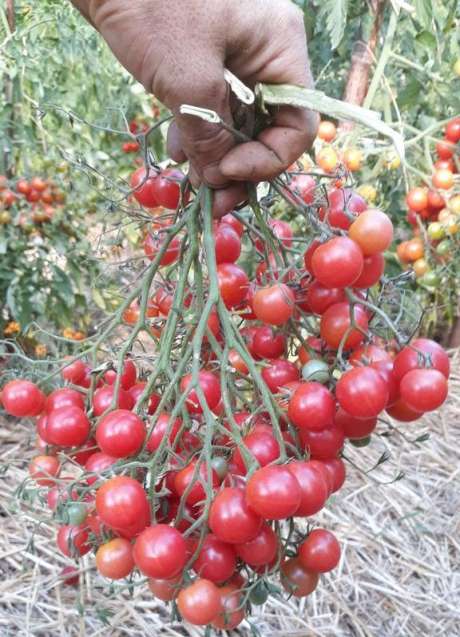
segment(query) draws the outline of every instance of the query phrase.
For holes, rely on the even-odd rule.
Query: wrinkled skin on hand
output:
[[[238,145],[232,134],[217,125],[203,122],[194,117],[178,114],[183,103],[214,109],[229,124],[233,124],[230,103],[230,90],[222,75],[225,67],[252,89],[257,82],[278,84],[285,83],[308,87],[313,85],[309,64],[302,13],[288,0],[214,0],[207,2],[200,0],[88,0],[75,0],[74,3],[99,31],[124,67],[175,114],[175,119],[168,133],[168,152],[175,161],[190,160],[190,178],[193,185],[204,182],[217,190],[214,199],[214,212],[218,216],[227,212],[244,199],[246,194],[245,182],[271,179],[281,173],[310,146],[316,134],[318,119],[313,112],[286,106],[279,108],[271,125],[260,133],[256,140]]]

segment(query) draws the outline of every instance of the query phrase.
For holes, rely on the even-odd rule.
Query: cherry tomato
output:
[[[145,382],[137,382],[128,390],[134,402],[135,405],[144,391],[146,384]],[[161,398],[158,393],[152,392],[148,398],[148,403],[147,412],[150,416],[154,414],[160,402]]]
[[[212,620],[212,626],[220,630],[225,630],[230,631],[237,627],[245,618],[245,613],[242,601],[242,597],[239,585],[231,584],[227,584],[227,585],[219,588],[221,598],[221,602],[223,610]]]
[[[371,256],[383,252],[391,245],[393,238],[393,225],[389,217],[384,213],[377,209],[368,209],[359,216],[351,225],[349,229],[349,237],[358,244],[365,256]]]
[[[79,583],[79,573],[77,569],[73,566],[67,566],[62,569],[60,576],[63,584],[69,586],[77,586]]]
[[[411,408],[400,398],[398,400],[388,407],[387,406],[386,412],[393,418],[398,421],[403,422],[412,422],[419,419],[422,415],[420,411],[416,411]]]
[[[277,535],[268,524],[264,523],[256,537],[252,540],[235,546],[239,558],[252,567],[269,564],[275,559],[278,552],[279,544]]]
[[[306,382],[300,384],[294,393],[289,403],[288,410],[288,416],[292,423],[299,429],[320,430],[332,424],[335,412],[335,401],[331,392],[325,387],[319,383],[315,382]]]
[[[325,287],[317,281],[313,281],[308,287],[306,295],[306,301],[311,312],[321,315],[332,305],[346,300],[346,298],[344,290],[340,288],[333,288]]]
[[[442,168],[438,168],[434,173],[432,177],[432,182],[434,187],[439,189],[448,190],[452,188],[454,184],[454,176],[452,172],[448,169]]]
[[[95,557],[96,567],[100,574],[110,579],[115,580],[122,579],[128,576],[132,571],[134,567],[134,562],[132,554],[132,545],[127,539],[121,538],[115,538],[99,546]]]
[[[254,295],[252,306],[255,314],[258,319],[263,322],[272,325],[283,325],[291,318],[294,312],[295,294],[288,286],[283,283],[277,283],[271,286],[257,290]]]
[[[322,245],[318,239],[314,239],[304,254],[304,262],[305,270],[311,274],[313,274],[313,266],[312,262],[313,256],[317,248]]]
[[[284,359],[276,359],[269,362],[269,363],[262,371],[261,375],[263,379],[272,393],[277,393],[280,389],[282,387],[291,382],[299,380],[300,376],[299,370],[295,364]]]
[[[436,151],[439,159],[443,160],[447,160],[453,157],[455,150],[454,145],[448,141],[444,140],[439,140],[436,144]]]
[[[142,573],[149,577],[161,579],[170,579],[178,575],[184,567],[187,561],[187,545],[181,533],[176,529],[163,524],[156,524],[143,530],[136,539],[133,549],[133,554],[134,562]]]
[[[279,458],[280,452],[280,448],[271,428],[263,425],[261,426],[256,426],[253,431],[242,438],[245,446],[252,456],[258,461],[259,465],[263,467]],[[240,448],[236,448],[231,459],[239,471],[241,475],[245,475],[247,470],[244,462],[244,458]]]
[[[290,190],[300,197],[306,204],[310,204],[314,202],[316,189],[317,185],[315,180],[312,176],[308,175],[300,174],[302,175],[295,175],[292,179],[290,185]],[[295,205],[295,200],[293,197],[293,201]]]
[[[366,289],[371,287],[380,281],[385,269],[385,260],[383,254],[378,253],[364,258],[363,271],[353,285],[355,288]]]
[[[428,204],[428,192],[427,188],[422,187],[418,187],[410,190],[407,195],[406,200],[407,206],[412,210],[416,212],[421,212],[427,208]]]
[[[78,359],[68,364],[61,370],[61,374],[64,379],[73,384],[78,384],[84,379],[86,368],[85,364],[82,360]]]
[[[96,438],[98,445],[103,452],[114,457],[119,458],[127,457],[136,454],[140,449],[144,442],[146,434],[145,424],[138,416],[130,411],[123,409],[117,409],[102,417],[96,429]]]
[[[315,251],[312,258],[312,266],[314,275],[323,286],[331,288],[343,288],[351,285],[358,279],[362,272],[364,264],[364,259],[360,248],[357,243],[346,237],[335,237],[318,247]]]
[[[179,593],[177,599],[177,603],[178,609],[183,619],[194,625],[208,625],[222,611],[223,607],[220,590],[213,582],[206,579],[199,578],[190,585],[182,589]]]
[[[89,420],[83,410],[73,405],[69,405],[55,409],[48,413],[46,428],[46,439],[51,444],[66,447],[81,446],[89,436],[90,428]]]
[[[243,303],[247,295],[249,286],[249,280],[246,274],[242,268],[233,263],[222,263],[217,266],[217,271],[218,285],[221,297],[223,301],[228,308],[233,308]]]
[[[198,575],[215,583],[221,583],[227,580],[232,576],[236,569],[236,555],[234,545],[229,544],[222,541],[213,534],[208,534],[205,538],[197,557],[193,564],[193,569]]]
[[[377,418],[357,418],[349,415],[344,410],[340,408],[335,416],[335,422],[343,431],[345,437],[352,439],[359,439],[368,437],[375,429],[377,424]]]
[[[387,407],[395,403],[398,399],[400,395],[399,386],[399,382],[397,381],[393,372],[393,360],[374,361],[370,366],[377,370],[381,376],[382,376],[386,383],[388,391],[388,396]]]
[[[244,232],[244,224],[237,219],[233,213],[229,213],[225,215],[220,220],[221,224],[225,224],[231,226],[237,233],[241,237]]]
[[[350,369],[343,374],[339,380],[336,387],[336,395],[339,405],[350,415],[357,418],[373,418],[386,408],[389,395],[387,385],[383,377],[373,367],[360,367]]]
[[[321,211],[320,216],[326,219],[331,227],[347,230],[350,226],[354,218],[355,218],[367,209],[367,204],[364,198],[350,188],[334,188],[328,194],[328,205],[326,209]]]
[[[96,511],[103,523],[112,529],[121,530],[133,536],[142,531],[150,522],[150,508],[146,493],[140,483],[132,478],[124,476],[117,476],[106,481],[96,492]]]
[[[148,175],[144,166],[137,169],[132,175],[130,180],[131,188],[134,190],[133,195],[140,204],[148,208],[153,208],[159,205],[155,195],[155,191],[153,187],[155,176],[155,171],[152,169],[149,170]]]
[[[234,228],[226,223],[220,223],[214,234],[215,252],[217,264],[226,263],[235,263],[239,257],[241,252],[241,241],[240,236]]]
[[[297,517],[311,516],[320,511],[324,506],[327,500],[329,493],[329,486],[325,476],[326,472],[322,472],[315,464],[316,461],[303,461],[295,460],[287,465],[287,468],[296,479],[300,487],[301,493],[301,498],[299,506],[294,515]]]
[[[445,133],[445,139],[455,144],[460,141],[460,117],[456,117],[449,122],[446,126]]]
[[[419,368],[431,367],[438,370],[448,379],[450,372],[450,364],[448,356],[444,349],[437,342],[424,338],[420,338],[414,340],[410,345],[405,347],[395,356],[393,372],[396,380],[400,381],[409,371]]]
[[[298,558],[291,558],[281,564],[281,583],[286,591],[291,595],[298,598],[305,597],[312,593],[316,589],[318,582],[318,574],[305,569]]]
[[[219,379],[213,373],[206,371],[200,371],[198,375],[198,383],[204,396],[206,402],[210,410],[214,409],[221,400],[221,391]],[[194,414],[199,414],[203,413],[203,408],[195,389],[187,390],[193,381],[192,374],[188,374],[182,378],[180,385],[180,390],[184,393],[188,392],[186,403],[186,407],[189,413]]]
[[[304,430],[300,432],[301,439],[306,449],[310,454],[311,458],[323,460],[327,460],[332,458],[336,458],[343,446],[344,442],[344,435],[342,430],[335,424],[319,431]]]
[[[124,361],[121,377],[120,385],[123,389],[128,390],[135,384],[137,376],[137,370],[135,365],[133,361],[128,359]],[[109,385],[114,385],[118,374],[116,370],[111,369],[106,371],[104,375],[104,381]]]
[[[312,460],[309,462],[321,465],[328,475],[330,492],[333,493],[337,492],[344,484],[346,477],[346,470],[344,462],[341,458],[330,458],[332,459]]]
[[[333,570],[337,565],[340,559],[341,552],[339,543],[333,533],[324,529],[314,529],[300,546],[299,551],[298,558],[300,562],[305,569],[314,573],[323,573]]]
[[[180,201],[180,183],[184,176],[182,172],[176,169],[164,169],[154,177],[152,183],[152,187],[153,195],[158,205],[166,208],[175,210],[178,206]]]
[[[18,417],[25,417],[36,416],[40,414],[44,406],[45,400],[45,396],[35,383],[26,380],[18,379],[7,382],[2,390],[2,401],[4,409],[9,414]]]
[[[336,126],[333,122],[326,120],[322,120],[319,125],[317,136],[324,141],[329,142],[333,141],[336,136],[337,132]]]
[[[290,517],[295,514],[301,503],[301,489],[299,484],[296,479],[286,466],[270,465],[257,470],[250,478],[246,487],[246,495],[248,504],[257,514],[266,519],[284,519]]]
[[[217,538],[224,542],[232,544],[240,544],[252,540],[258,533],[262,525],[262,518],[248,506],[245,493],[243,489],[232,487],[226,487],[219,492],[211,505],[208,522],[211,529]]]
[[[56,479],[60,470],[60,465],[59,461],[55,456],[45,455],[39,455],[32,459],[29,465],[29,473],[38,485],[42,486],[53,487],[56,483]]]
[[[228,361],[230,365],[233,369],[237,371],[241,374],[245,376],[249,373],[249,369],[247,365],[242,357],[236,349],[231,349],[228,353]]]
[[[175,491],[179,497],[183,496],[186,490],[188,491],[185,501],[190,507],[206,499],[206,494],[204,486],[208,481],[208,468],[205,463],[201,463],[197,471],[197,462],[194,460],[184,468],[177,472],[174,481]],[[215,471],[210,467],[211,487],[214,490],[219,484],[219,480]],[[193,485],[190,489],[190,485]]]
[[[50,393],[47,398],[45,404],[45,410],[48,414],[59,409],[67,407],[75,407],[81,410],[85,410],[85,402],[83,394],[78,391],[68,388],[60,388],[62,389],[57,389]]]
[[[181,580],[181,576],[177,576],[176,578],[168,579],[149,579],[148,585],[150,590],[154,596],[163,601],[171,601],[176,598],[179,592],[179,587]]]
[[[86,476],[86,481],[88,485],[92,485],[101,478],[102,471],[107,478],[106,470],[118,461],[118,458],[113,457],[99,451],[97,451],[88,458],[85,464],[85,473],[89,474],[93,473],[97,475],[89,476],[91,475]]]
[[[448,390],[448,385],[446,377],[439,371],[435,369],[413,369],[403,376],[400,385],[401,399],[406,403],[409,408],[415,411],[423,412],[432,411],[440,407],[447,398]]]
[[[355,305],[352,310],[350,305],[346,302],[331,305],[321,318],[320,325],[320,329],[321,337],[331,349],[337,350],[345,338],[343,346],[344,351],[350,350],[355,348],[364,340],[364,334],[368,328],[368,318],[366,313],[362,306]],[[362,331],[351,327],[351,321],[350,316],[353,312],[354,323],[361,328]]]
[[[159,233],[155,236],[149,233],[148,232],[143,245],[144,251],[149,260],[153,261],[161,250],[164,244],[168,241],[168,237],[163,233]],[[179,257],[181,248],[181,243],[179,237],[175,236],[169,241],[164,253],[159,262],[159,266],[167,266],[177,261]]]
[[[170,421],[171,415],[162,411],[155,420],[153,428],[147,440],[146,449],[150,452],[156,451],[159,447],[164,437],[168,434],[168,441],[170,446],[173,447],[177,444],[178,438],[177,438],[182,426],[182,422],[180,418],[175,418],[171,424]]]
[[[60,527],[59,527],[56,541],[59,549],[66,557],[72,557],[83,556],[91,550],[91,546],[89,542],[89,537],[87,528],[83,525],[65,525]]]
[[[114,396],[115,389],[113,385],[106,385],[96,390],[93,396],[93,412],[95,416],[100,416],[111,407]],[[114,409],[131,410],[134,405],[134,401],[131,393],[125,390],[120,387],[119,389],[117,401],[115,402]]]
[[[253,341],[253,350],[258,358],[262,358],[275,359],[282,356],[285,352],[286,348],[286,337],[280,332],[276,332],[269,326],[263,326],[255,329]]]

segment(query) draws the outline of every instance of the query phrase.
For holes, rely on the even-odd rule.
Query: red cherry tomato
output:
[[[122,409],[117,409],[102,417],[96,429],[96,438],[98,445],[103,452],[111,456],[118,458],[128,457],[137,453],[143,445],[146,435],[145,423],[135,414],[130,411]]]
[[[46,439],[51,444],[63,447],[70,447],[82,445],[88,437],[90,430],[90,423],[85,413],[80,408],[70,404],[69,406],[61,407],[48,413],[46,428]]]
[[[329,477],[330,492],[333,493],[337,492],[344,484],[346,477],[346,470],[344,462],[341,458],[330,458],[332,459],[314,460],[309,462],[321,464],[326,471]]]
[[[235,546],[239,558],[252,567],[269,564],[275,559],[278,552],[279,544],[277,535],[268,524],[264,523],[256,537],[252,540]]]
[[[29,466],[29,474],[39,486],[53,487],[56,483],[56,479],[60,470],[60,465],[59,461],[55,456],[45,455],[39,455],[32,459]]]
[[[353,286],[359,289],[367,289],[379,282],[384,272],[385,266],[385,260],[382,254],[378,253],[364,258],[362,273],[354,283]]]
[[[178,206],[180,201],[180,183],[184,177],[183,173],[176,169],[167,169],[163,170],[155,176],[152,182],[152,187],[153,195],[158,205],[166,208],[175,210]]]
[[[252,540],[258,533],[262,525],[262,518],[248,506],[245,493],[243,489],[231,487],[226,487],[219,492],[211,505],[208,522],[211,529],[218,539],[224,542],[232,544],[240,544]]]
[[[263,322],[272,325],[283,325],[291,318],[294,312],[295,295],[291,289],[283,283],[277,283],[271,286],[257,290],[254,295],[252,306],[255,314],[258,319]]]
[[[460,117],[456,117],[449,122],[448,123],[445,130],[445,139],[455,144],[460,141]]]
[[[263,467],[279,458],[280,452],[280,447],[270,427],[265,428],[262,424],[262,427],[258,426],[251,432],[247,435],[243,437],[243,441],[250,454],[258,461],[259,465]],[[232,456],[232,460],[241,475],[245,475],[247,471],[243,455],[240,449],[236,448]]]
[[[213,373],[206,371],[200,371],[198,375],[198,383],[204,396],[206,402],[210,410],[214,409],[221,400],[221,391],[219,379]],[[203,408],[195,389],[187,390],[193,381],[192,374],[188,374],[182,378],[180,385],[180,390],[184,393],[188,392],[186,403],[186,407],[190,414],[199,414],[203,413]]]
[[[376,370],[371,367],[360,367],[350,369],[343,374],[339,380],[336,387],[336,396],[339,404],[347,413],[356,418],[373,418],[379,415],[386,407],[389,395],[387,384],[382,376]]]
[[[100,545],[96,553],[95,559],[96,563],[96,567],[100,574],[110,579],[115,580],[122,579],[128,576],[132,571],[134,567],[134,562],[132,554],[132,548],[131,544],[127,539],[121,538],[115,538],[101,545]]]
[[[183,496],[186,490],[188,491],[185,501],[190,507],[206,499],[206,494],[204,486],[208,481],[208,468],[205,463],[201,463],[197,471],[197,462],[194,460],[183,469],[177,472],[174,481],[175,491],[179,497]],[[211,488],[214,489],[219,485],[219,480],[215,471],[210,468]],[[190,485],[193,485],[190,489]]]
[[[272,393],[276,393],[284,386],[291,382],[298,381],[300,377],[299,370],[294,363],[291,362],[284,359],[276,359],[269,362],[269,364],[262,371],[261,375],[263,379]]]
[[[286,348],[286,337],[280,332],[275,332],[271,326],[263,326],[256,329],[254,333],[253,346],[253,350],[258,358],[262,358],[275,359],[282,356],[285,352]]]
[[[317,281],[313,281],[307,288],[306,298],[306,302],[311,312],[321,315],[332,305],[346,300],[345,291],[340,288],[327,288]]]
[[[212,582],[206,579],[199,578],[190,585],[182,589],[179,593],[177,599],[177,604],[179,612],[184,620],[194,625],[208,625],[222,610],[223,606],[219,588]]]
[[[91,485],[100,479],[103,471],[106,478],[108,473],[105,470],[115,464],[118,460],[118,458],[113,457],[101,452],[97,451],[88,458],[85,464],[85,473],[90,474],[97,474],[95,475],[86,475],[86,484]]]
[[[124,476],[117,476],[106,481],[96,492],[96,511],[103,523],[112,529],[124,531],[133,536],[142,531],[150,523],[150,508],[146,493],[140,483],[132,478]]]
[[[334,188],[328,194],[328,207],[323,211],[321,217],[327,219],[330,226],[347,230],[350,226],[353,220],[367,209],[367,203],[362,197],[351,189],[347,188]]]
[[[193,564],[193,569],[198,575],[215,583],[221,583],[227,580],[232,576],[236,569],[236,555],[234,545],[223,542],[213,534],[208,534],[205,538],[197,557]]]
[[[48,414],[51,412],[64,407],[76,407],[81,410],[85,410],[85,402],[83,394],[78,391],[68,388],[61,388],[55,390],[48,395],[45,405],[45,410]]]
[[[266,519],[284,519],[293,516],[299,507],[301,502],[301,489],[299,484],[296,479],[286,466],[270,465],[257,470],[251,477],[248,482],[246,488],[246,495],[248,504],[257,514]]]
[[[311,458],[323,460],[327,460],[332,458],[336,458],[343,446],[344,442],[344,436],[343,431],[335,424],[320,431],[315,431],[305,430],[300,432],[302,441],[306,449],[310,454]]]
[[[217,264],[226,263],[235,263],[239,257],[241,252],[241,241],[240,236],[236,230],[231,226],[225,223],[220,223],[214,234],[215,252]]]
[[[318,239],[314,239],[304,254],[304,263],[306,271],[313,275],[313,268],[312,259],[315,252],[318,247],[322,245]]]
[[[299,550],[298,559],[304,568],[314,573],[323,573],[333,570],[337,565],[340,559],[341,552],[339,543],[333,533],[324,529],[314,529],[300,546]]]
[[[386,412],[393,418],[398,421],[403,422],[412,422],[418,420],[422,415],[420,411],[416,411],[412,409],[400,398],[398,400],[386,409]]]
[[[219,588],[221,598],[221,602],[223,610],[212,620],[212,626],[220,630],[225,630],[230,631],[237,627],[245,618],[245,614],[242,597],[240,589],[240,585],[228,584]]]
[[[85,375],[86,367],[85,363],[82,360],[78,359],[71,362],[73,363],[68,364],[61,370],[61,374],[64,379],[73,384],[79,384],[83,380]]]
[[[393,372],[393,360],[374,361],[370,366],[377,370],[384,379],[387,385],[388,395],[387,407],[393,405],[398,399],[400,395],[399,387],[399,383],[396,379]]]
[[[146,384],[145,382],[138,382],[128,390],[134,402],[133,404],[136,404],[141,395],[144,391]],[[147,410],[148,414],[153,415],[155,412],[160,402],[161,398],[158,393],[152,392],[148,398],[148,405]]]
[[[163,233],[154,236],[148,232],[143,245],[144,251],[149,260],[153,261],[161,250],[164,244],[168,241],[167,236]],[[169,242],[164,253],[159,262],[159,266],[167,266],[177,261],[179,257],[181,248],[181,243],[179,237],[173,236]]]
[[[178,575],[184,567],[187,561],[187,545],[181,533],[175,528],[162,524],[156,524],[143,530],[137,538],[133,548],[133,556],[136,565],[143,574],[149,577],[163,579],[170,579]]]
[[[237,219],[233,213],[229,213],[225,215],[220,220],[221,224],[225,224],[231,226],[237,233],[241,237],[244,232],[244,224]]]
[[[335,237],[318,247],[315,251],[312,258],[312,264],[313,272],[316,278],[323,286],[331,288],[342,288],[350,286],[358,279],[362,272],[364,265],[364,258],[361,250],[357,243],[347,237]]]
[[[156,198],[153,186],[155,175],[155,171],[152,169],[149,170],[148,175],[144,166],[142,166],[133,173],[130,181],[131,187],[134,191],[133,194],[137,201],[143,206],[150,208],[158,207],[159,203]]]
[[[352,310],[350,305],[346,302],[331,305],[321,318],[320,327],[321,337],[331,349],[338,350],[344,338],[343,351],[351,350],[355,348],[363,341],[365,333],[368,328],[368,318],[366,313],[362,306],[355,305]],[[353,317],[355,325],[359,326],[362,331],[352,327],[350,317],[351,313]]]
[[[420,338],[414,340],[410,345],[403,348],[397,355],[394,361],[394,368],[393,372],[396,380],[400,381],[408,372],[414,369],[427,367],[431,367],[438,370],[448,379],[450,371],[450,364],[448,356],[445,350],[437,343],[429,339]]]
[[[324,473],[314,465],[316,461],[300,461],[296,460],[287,464],[287,468],[296,479],[301,489],[301,498],[299,506],[295,513],[295,517],[302,517],[314,515],[323,508],[327,500],[329,493],[329,486]]]
[[[60,551],[67,557],[74,557],[83,556],[91,550],[91,545],[89,542],[89,537],[87,528],[83,525],[66,525],[59,527],[57,535],[57,545]]]
[[[170,421],[171,415],[163,411],[155,420],[152,430],[147,440],[146,449],[150,452],[156,451],[159,447],[164,437],[167,435],[169,444],[172,447],[176,446],[178,441],[177,437],[182,427],[182,422],[180,418],[175,418],[171,424]]]
[[[310,204],[314,202],[316,189],[317,184],[314,178],[309,175],[295,175],[292,179],[290,185],[290,189],[303,200],[306,204]],[[294,204],[295,202],[295,198],[293,198]]]
[[[289,403],[288,410],[288,416],[292,423],[298,428],[302,430],[320,430],[332,424],[335,413],[335,401],[331,392],[325,387],[319,383],[315,382],[306,382],[300,384],[294,393]]]
[[[413,369],[403,376],[400,385],[401,399],[406,403],[409,408],[415,411],[423,412],[432,411],[440,407],[447,398],[448,390],[448,385],[447,380],[443,373],[435,369]]]
[[[371,434],[375,430],[377,423],[377,417],[364,419],[351,416],[342,409],[340,408],[335,416],[335,422],[343,431],[346,438],[355,439],[365,438]]]
[[[93,396],[93,412],[95,416],[100,416],[110,408],[112,404],[115,389],[113,385],[106,385],[96,390]],[[130,392],[129,392],[119,387],[118,398],[114,405],[114,409],[130,410],[134,405],[134,401]]]
[[[217,271],[218,285],[221,297],[223,301],[228,308],[233,308],[243,303],[247,295],[249,286],[249,280],[246,274],[242,268],[233,263],[222,263],[217,266]]]
[[[135,365],[133,361],[128,359],[124,362],[122,371],[121,376],[121,380],[120,385],[123,389],[127,390],[135,384],[137,376],[137,370]],[[104,377],[104,381],[109,385],[115,384],[117,376],[117,371],[112,369],[105,372]]]
[[[176,578],[168,579],[149,579],[148,585],[150,590],[154,596],[163,601],[171,601],[176,598],[179,592],[179,588],[181,580],[181,576],[177,576]]]
[[[2,390],[2,401],[4,409],[9,414],[18,417],[27,417],[39,415],[43,409],[45,401],[45,396],[35,383],[26,380],[18,379],[7,382]]]

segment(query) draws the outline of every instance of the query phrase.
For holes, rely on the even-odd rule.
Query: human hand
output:
[[[286,106],[279,108],[271,125],[260,133],[256,140],[238,145],[233,135],[217,124],[206,123],[192,116],[179,114],[182,103],[215,110],[227,124],[232,125],[229,88],[224,79],[224,67],[228,69],[249,87],[253,88],[257,82],[313,87],[313,82],[310,70],[302,14],[289,0],[214,0],[207,2],[200,0],[130,0],[74,0],[76,4],[97,28],[126,69],[174,113],[175,119],[168,132],[168,152],[175,161],[190,160],[190,181],[196,186],[203,182],[216,189],[213,212],[220,217],[246,198],[245,182],[272,179],[282,172],[310,146],[315,136],[318,123],[317,115],[307,110]]]

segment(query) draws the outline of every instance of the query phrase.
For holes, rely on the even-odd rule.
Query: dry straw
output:
[[[376,439],[369,448],[347,451],[352,460],[364,468],[372,465],[386,448],[392,457],[370,475],[376,479],[388,482],[402,470],[404,478],[384,487],[350,467],[346,485],[316,520],[336,532],[342,543],[343,555],[339,567],[333,574],[323,577],[316,592],[305,600],[274,600],[257,611],[254,622],[263,637],[409,637],[432,636],[453,637],[459,634],[460,616],[460,358],[454,360],[450,400],[441,411],[414,424],[403,425],[400,429],[413,440],[428,430],[431,434],[429,441],[414,445],[396,432]],[[2,464],[10,466],[0,481],[0,637],[68,637],[72,636],[113,637],[201,636],[203,631],[172,623],[162,603],[156,601],[144,587],[135,588],[132,597],[127,592],[111,595],[110,587],[95,574],[93,558],[86,556],[81,562],[80,589],[66,587],[59,582],[58,574],[69,561],[57,552],[54,542],[55,527],[47,521],[37,524],[36,515],[14,511],[13,492],[26,475],[27,461],[33,453],[34,432],[25,425],[12,421],[1,425]],[[250,627],[246,622],[234,635],[252,635]],[[385,432],[388,428],[382,424],[378,431]]]

